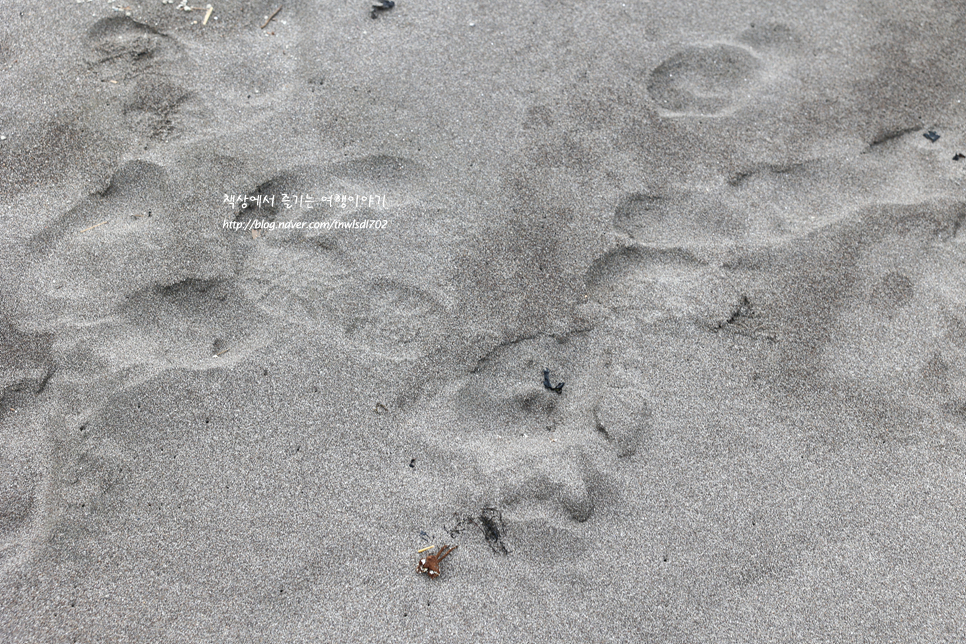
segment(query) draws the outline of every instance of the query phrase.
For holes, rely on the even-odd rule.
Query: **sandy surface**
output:
[[[216,2],[211,13],[152,2],[6,2],[0,14],[0,224],[0,640],[11,642],[966,642],[966,158],[966,45],[966,8],[961,1],[835,3],[542,1],[518,3],[405,1],[371,19],[366,1],[291,2],[263,29],[277,2]],[[436,580],[417,573],[418,549],[458,544]],[[240,208],[225,197],[275,197]]]

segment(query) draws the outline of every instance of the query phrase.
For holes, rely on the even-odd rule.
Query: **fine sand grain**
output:
[[[959,1],[744,2],[398,2],[377,11],[365,0],[183,3],[60,0],[0,5],[0,225],[0,640],[7,642],[534,642],[966,642],[966,158],[966,7]],[[416,563],[445,545],[457,546],[430,580]]]

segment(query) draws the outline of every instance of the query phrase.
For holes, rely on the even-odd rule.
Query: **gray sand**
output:
[[[0,640],[18,642],[966,642],[966,158],[966,46],[963,2],[677,3],[545,1],[501,4],[403,0],[371,19],[367,2],[223,2],[189,12],[168,3],[4,2],[0,24],[0,194],[3,198],[0,307]],[[434,580],[416,572],[417,561],[444,544],[458,545]],[[242,210],[225,195],[276,197]],[[313,196],[315,204],[282,203],[282,196]]]

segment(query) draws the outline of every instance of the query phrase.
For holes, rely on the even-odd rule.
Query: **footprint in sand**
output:
[[[91,53],[88,63],[89,68],[94,71],[103,79],[128,79],[146,74],[157,70],[159,66],[177,59],[181,49],[172,38],[143,23],[138,22],[128,17],[122,16],[101,19],[88,30],[87,37]]]
[[[403,279],[381,277],[380,259],[418,251],[418,244],[408,245],[401,232],[390,237],[378,229],[327,228],[332,220],[347,223],[393,218],[394,222],[409,215],[401,210],[414,194],[418,194],[425,171],[421,165],[405,157],[373,155],[325,165],[309,164],[291,167],[244,189],[245,194],[275,198],[260,205],[236,210],[235,221],[254,219],[275,223],[253,244],[248,231],[228,232],[247,254],[239,280],[267,315],[309,328],[326,329],[326,333],[388,358],[406,360],[424,357],[440,349],[446,334],[446,303],[425,271]],[[349,202],[339,203],[338,195],[349,195]],[[289,223],[303,224],[301,228],[281,227]],[[313,196],[312,201],[298,201],[298,196]],[[327,227],[303,227],[317,222]],[[355,196],[365,197],[367,201],[354,201]]]
[[[647,90],[659,109],[667,116],[718,116],[727,114],[746,102],[760,83],[762,61],[747,48],[725,44],[716,44],[709,46],[690,46],[670,56],[657,66],[648,76]]]
[[[141,348],[141,355],[152,355],[152,361],[189,368],[209,368],[213,359],[220,363],[235,361],[271,341],[273,334],[273,321],[248,297],[244,288],[235,278],[208,279],[186,278],[173,283],[155,283],[129,295],[124,304],[117,309]]]
[[[380,354],[395,359],[414,359],[428,355],[440,348],[445,337],[445,307],[428,291],[393,280],[379,279],[363,287],[356,287],[340,292],[340,298],[344,301],[342,318],[346,336]],[[357,291],[361,291],[362,297],[357,297]]]
[[[609,503],[614,492],[606,481],[617,460],[631,457],[645,446],[652,429],[650,403],[639,387],[641,374],[616,374],[602,361],[593,341],[580,334],[564,339],[547,336],[503,342],[487,353],[470,372],[459,377],[417,412],[413,420],[417,432],[429,444],[444,446],[450,467],[470,477],[476,500],[501,511],[509,550],[521,552],[525,557],[551,559],[588,547],[581,524],[591,519],[599,505]],[[547,388],[543,381],[543,370],[549,366],[553,383],[566,381],[561,394]]]
[[[123,105],[122,111],[125,121],[133,132],[137,133],[152,141],[167,141],[173,137],[178,128],[177,124],[181,119],[180,113],[184,105],[191,97],[191,92],[179,85],[160,80],[146,78],[138,80]]]

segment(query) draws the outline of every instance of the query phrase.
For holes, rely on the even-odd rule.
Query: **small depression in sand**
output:
[[[690,46],[672,55],[659,64],[648,76],[647,90],[659,109],[671,115],[694,116],[713,116],[722,115],[739,106],[746,100],[757,85],[761,66],[759,59],[746,49],[730,45],[718,44],[707,47]]]

